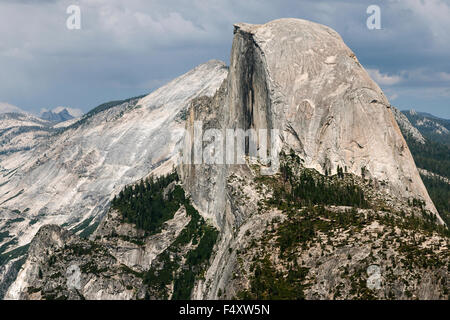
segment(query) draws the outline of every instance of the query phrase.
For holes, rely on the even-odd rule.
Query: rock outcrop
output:
[[[184,203],[188,215],[181,209],[160,233],[149,236],[122,220],[118,212],[110,211],[88,242],[70,235],[66,241],[89,252],[79,258],[72,255],[74,249],[61,246],[64,231],[43,227],[33,242],[33,248],[43,241],[59,248],[49,253],[32,249],[14,284],[8,291],[8,298],[42,298],[43,293],[75,298],[69,279],[57,275],[70,267],[66,260],[82,259],[76,262],[83,265],[80,296],[91,299],[114,297],[119,299],[185,297],[197,299],[238,298],[262,298],[355,299],[359,298],[398,299],[448,299],[448,236],[440,218],[425,188],[386,98],[336,32],[325,26],[299,19],[281,19],[262,25],[236,24],[229,73],[222,63],[212,62],[202,66],[139,101],[105,112],[82,128],[83,138],[68,138],[70,150],[48,149],[53,154],[35,168],[47,168],[46,173],[55,172],[52,158],[73,160],[64,164],[80,175],[73,199],[47,192],[47,210],[59,215],[52,221],[67,222],[103,212],[110,203],[106,193],[115,194],[126,184],[135,182],[150,173],[161,175],[184,160],[176,169],[190,204]],[[260,136],[255,140],[273,142],[266,159],[253,155],[246,140],[244,162],[196,163],[194,155],[226,154],[225,145],[209,148],[217,137],[200,137],[200,143],[185,138],[212,129],[226,138],[228,129],[268,130],[268,137]],[[28,199],[30,190],[7,202],[16,205]],[[58,269],[46,267],[41,278],[36,265],[47,266],[53,259]],[[133,152],[125,155],[121,146],[133,142]],[[116,271],[121,282],[118,286],[110,279]],[[92,246],[105,253],[99,256],[92,256]],[[63,207],[70,215],[70,220],[60,213]],[[275,167],[270,176],[261,173]],[[187,261],[197,261],[195,266],[186,265]],[[118,270],[128,270],[126,278]],[[18,179],[16,192],[22,188]],[[98,127],[104,131],[99,139]],[[49,282],[56,288],[44,287]]]
[[[323,174],[326,168],[330,172],[336,172],[337,165],[348,168],[348,172],[360,175],[361,169],[365,168],[366,175],[381,181],[386,181],[394,192],[401,196],[419,197],[425,200],[430,210],[436,212],[417,171],[414,162],[390,109],[390,104],[381,90],[370,78],[353,53],[344,43],[338,34],[330,28],[306,21],[293,19],[272,21],[264,26],[236,25],[236,43],[248,38],[246,47],[251,47],[264,63],[270,102],[270,120],[264,126],[283,129],[285,142],[304,157],[306,167],[313,167]],[[259,106],[256,102],[248,107],[255,111]],[[233,68],[233,62],[230,70],[240,72],[239,68]],[[255,127],[259,121],[254,117]],[[242,57],[237,54],[237,61]]]
[[[437,117],[432,115],[428,113],[418,112],[414,110],[410,110],[406,111],[401,111],[409,121],[423,136],[429,140],[444,144],[448,146],[450,143],[450,120]]]
[[[142,178],[153,172],[160,174],[171,170],[177,161],[184,134],[184,119],[189,102],[196,97],[214,95],[228,73],[226,65],[219,61],[210,61],[195,68],[145,97],[105,104],[91,111],[77,122],[49,135],[33,144],[32,148],[27,148],[16,153],[0,155],[0,231],[0,254],[7,256],[18,248],[24,248],[32,239],[38,230],[45,224],[57,224],[78,233],[88,229],[91,233],[108,210],[110,201],[124,186]],[[0,273],[11,268],[0,264]],[[6,113],[2,119],[10,119]]]
[[[4,173],[0,180],[0,206],[2,211],[11,210],[19,210],[25,220],[10,231],[12,235],[20,233],[19,246],[28,243],[42,224],[53,223],[72,227],[88,219],[105,214],[110,198],[126,185],[146,176],[153,170],[165,163],[167,172],[177,161],[173,158],[178,156],[180,142],[183,137],[183,115],[191,99],[198,96],[213,95],[220,85],[228,72],[224,62],[212,61],[198,67],[145,97],[121,104],[80,121],[79,125],[72,126],[31,150],[2,159],[1,166]],[[39,221],[30,224],[30,219]]]

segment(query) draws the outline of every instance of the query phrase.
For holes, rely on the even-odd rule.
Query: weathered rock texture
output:
[[[360,175],[364,169],[365,176],[386,182],[385,193],[394,193],[400,197],[424,199],[430,212],[437,212],[423,184],[410,152],[391,111],[389,102],[376,83],[372,81],[353,53],[345,44],[337,33],[328,27],[299,19],[281,19],[262,25],[236,24],[231,57],[231,64],[226,86],[213,100],[212,112],[218,115],[215,120],[224,128],[261,129],[279,129],[285,147],[291,148],[300,154],[307,167],[314,168],[323,173],[335,173],[338,167],[347,168],[348,172]],[[208,202],[208,208],[203,206],[206,211],[219,210],[210,214],[216,216],[224,208]],[[199,114],[195,119],[201,119],[204,114]],[[222,182],[224,174],[219,174]],[[219,179],[213,179],[220,185]]]
[[[273,127],[283,129],[285,142],[304,157],[306,167],[314,168],[323,173],[327,168],[329,172],[335,172],[338,165],[342,167],[347,167],[349,172],[361,175],[361,168],[365,168],[367,175],[381,181],[385,180],[398,195],[424,198],[430,210],[435,210],[415,166],[413,159],[392,114],[388,100],[374,81],[372,81],[353,53],[345,44],[336,32],[327,27],[306,21],[294,19],[282,19],[260,26],[237,24],[230,78],[238,79],[244,75],[250,78],[258,78],[269,89],[264,92],[255,84],[254,102],[249,103],[247,108],[253,115],[251,122],[256,127]],[[245,68],[240,68],[238,64],[247,61],[240,52],[252,50],[254,57],[248,66],[257,65],[247,73]],[[258,73],[259,68],[263,70],[265,78],[261,79]],[[260,110],[264,110],[269,115],[264,117]],[[264,101],[269,102],[269,107],[264,108]],[[231,106],[231,112],[239,108]]]
[[[96,224],[108,210],[109,202],[124,186],[144,177],[153,171],[160,173],[170,171],[177,161],[184,134],[184,117],[190,100],[199,96],[212,96],[219,87],[228,72],[226,65],[219,61],[209,61],[181,76],[143,98],[129,100],[83,118],[77,123],[34,144],[32,148],[0,156],[0,230],[8,236],[0,236],[0,254],[4,254],[29,243],[40,227],[46,224],[59,224],[77,233],[88,227],[95,228]],[[11,116],[2,115],[4,121]],[[0,263],[0,274],[4,269]]]
[[[33,240],[28,253],[28,258],[22,267],[17,279],[5,295],[5,299],[53,299],[57,298],[98,300],[103,299],[143,299],[145,295],[145,289],[142,280],[142,272],[147,271],[155,258],[169,246],[177,237],[190,220],[184,207],[179,209],[172,219],[167,221],[160,233],[146,237],[144,232],[138,229],[133,225],[122,222],[117,211],[111,210],[102,222],[92,237],[95,241],[83,239],[55,225],[43,226]]]
[[[299,19],[281,19],[262,25],[236,24],[228,76],[223,64],[213,63],[199,68],[193,80],[188,76],[175,81],[137,103],[146,107],[125,114],[122,121],[108,137],[115,142],[118,134],[120,141],[111,145],[102,139],[107,150],[115,149],[109,172],[101,171],[107,178],[99,180],[97,169],[107,167],[109,162],[97,162],[104,154],[97,149],[84,153],[83,162],[70,162],[91,182],[83,188],[96,188],[94,194],[85,193],[89,213],[101,203],[106,208],[109,199],[102,194],[117,191],[125,185],[151,172],[157,174],[169,170],[180,156],[193,155],[197,146],[190,141],[182,143],[184,125],[193,137],[197,120],[202,122],[202,129],[217,129],[226,137],[226,129],[278,129],[282,144],[270,153],[272,164],[282,149],[299,157],[303,169],[313,171],[319,182],[327,172],[338,183],[356,183],[367,189],[373,207],[357,214],[360,219],[352,225],[335,225],[332,219],[318,215],[312,218],[321,227],[328,222],[330,230],[323,236],[318,232],[306,243],[298,243],[296,262],[310,269],[307,279],[311,289],[304,294],[310,299],[345,298],[360,298],[368,292],[358,286],[366,279],[360,275],[368,263],[376,263],[391,276],[402,276],[411,265],[410,248],[420,242],[431,260],[422,262],[432,267],[433,276],[426,277],[425,266],[419,265],[416,273],[408,273],[407,278],[425,277],[425,284],[415,281],[404,288],[400,283],[389,281],[385,291],[373,293],[375,298],[412,298],[404,290],[410,290],[418,297],[425,299],[446,297],[448,272],[446,268],[448,240],[427,229],[420,234],[420,241],[415,238],[414,228],[422,225],[415,219],[421,215],[433,221],[422,208],[409,206],[408,199],[422,199],[433,214],[437,214],[424,186],[386,98],[336,32],[327,27]],[[267,240],[266,236],[278,231],[278,225],[287,219],[286,209],[266,205],[274,193],[273,185],[286,183],[277,174],[273,180],[261,178],[259,169],[268,165],[247,157],[245,164],[235,165],[182,164],[178,169],[185,190],[200,214],[220,231],[208,268],[196,281],[191,297],[197,299],[233,298],[251,287],[252,271],[249,264],[267,253],[271,264],[282,274],[291,267],[291,262],[277,258],[277,237]],[[189,219],[179,211],[167,230],[148,239],[140,239],[140,231],[123,223],[112,212],[96,231],[94,243],[103,248],[120,263],[137,270],[145,270],[157,264],[158,269],[164,269],[167,255],[172,256],[167,246]],[[7,296],[33,298],[22,294],[25,288],[40,282],[32,265],[36,255],[32,252]],[[122,299],[143,297],[142,288],[132,276],[126,284],[134,290],[132,295],[122,288],[95,295],[93,291],[85,290],[83,296],[90,298],[103,298],[114,292]],[[360,279],[344,279],[333,268],[349,267]],[[406,217],[397,221],[411,228],[398,234],[392,222],[397,215]],[[128,158],[119,146],[131,142],[139,147]],[[128,124],[133,121],[148,121],[148,128],[139,132]],[[103,268],[107,256],[95,258],[96,270]],[[335,278],[344,282],[341,292],[334,292]],[[345,179],[336,176],[338,166],[346,169]],[[64,207],[79,213],[79,199],[73,199],[74,207]],[[304,208],[295,208],[290,214],[301,218]],[[397,254],[402,250],[406,263],[394,259]],[[381,245],[393,245],[392,250],[377,250]],[[105,113],[105,120],[116,122],[115,116]],[[95,288],[102,291],[102,272]],[[348,214],[347,208],[326,208]],[[91,142],[87,138],[81,140],[85,149]],[[349,233],[345,241],[338,237],[342,232]],[[383,241],[372,238],[383,231]],[[385,223],[377,234],[378,224],[374,220]],[[10,203],[19,203],[29,192]],[[317,257],[323,263],[322,267],[314,262]],[[318,245],[318,241],[326,241],[328,246]],[[87,270],[86,280],[94,273]],[[115,166],[117,158],[123,168]],[[61,257],[68,257],[67,253],[60,252]],[[100,203],[97,193],[102,191]],[[61,261],[61,268],[69,267]],[[84,172],[91,167],[96,170]],[[138,238],[139,245],[132,242]],[[117,233],[122,237],[113,237]]]

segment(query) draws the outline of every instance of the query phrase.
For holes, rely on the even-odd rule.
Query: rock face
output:
[[[344,43],[336,32],[327,27],[306,21],[293,19],[282,19],[260,26],[241,24],[236,25],[234,45],[231,69],[237,73],[235,78],[231,72],[230,78],[239,79],[243,75],[253,79],[259,79],[267,88],[264,93],[256,84],[254,98],[246,107],[253,115],[249,126],[281,128],[284,134],[284,141],[302,155],[306,166],[314,168],[323,173],[327,168],[329,172],[336,172],[337,165],[348,168],[348,172],[360,175],[361,169],[365,168],[366,175],[388,183],[393,191],[399,195],[423,198],[431,211],[436,212],[418,173],[411,155],[390,109],[390,104],[378,86],[370,78],[353,53]],[[248,64],[240,52],[253,51],[254,60]],[[265,115],[260,112],[264,100],[270,103]],[[259,67],[247,68],[254,64],[258,65],[259,60],[263,65]],[[237,107],[231,106],[232,114],[236,114]],[[258,69],[265,71],[262,75],[258,74]]]
[[[100,243],[108,247],[112,255],[116,257],[118,261],[139,272],[147,270],[151,267],[153,261],[160,253],[164,252],[167,248],[177,237],[190,221],[190,219],[186,214],[186,210],[182,208],[175,213],[174,218],[165,223],[165,228],[160,232],[151,236],[145,236],[145,233],[137,229],[134,225],[121,222],[120,215],[117,211],[109,212],[107,218],[102,221],[93,236]]]
[[[56,225],[46,225],[40,229],[30,246],[28,257],[16,281],[8,290],[5,299],[69,299],[73,300],[86,299],[133,299],[133,291],[126,288],[138,287],[139,279],[132,274],[125,273],[122,265],[100,245],[86,241]],[[60,262],[60,257],[66,253],[64,263]],[[46,259],[53,255],[51,261]]]
[[[0,149],[0,158],[2,160],[20,152],[30,150],[44,140],[54,131],[49,122],[29,114],[21,112],[16,112],[12,113],[0,113],[0,142],[1,140]]]
[[[62,133],[51,137],[49,141],[28,152],[3,159],[1,163],[4,171],[15,171],[1,177],[0,200],[2,210],[20,210],[26,220],[20,231],[23,235],[19,241],[19,245],[28,243],[43,223],[74,224],[103,213],[111,197],[126,185],[144,177],[163,163],[167,166],[166,170],[170,170],[173,165],[166,162],[170,160],[175,164],[174,157],[178,157],[178,145],[183,137],[183,110],[187,108],[189,101],[194,97],[214,94],[226,75],[228,70],[223,62],[212,61],[200,66],[147,96],[109,109],[85,120],[78,126],[70,127]],[[26,227],[31,219],[39,219],[39,223]]]
[[[260,280],[256,274],[271,275],[254,287],[278,286],[298,298],[321,299],[340,298],[407,298],[438,299],[447,297],[448,240],[435,222],[442,222],[424,186],[386,98],[336,32],[324,26],[298,19],[281,19],[262,25],[236,24],[229,71],[220,62],[209,62],[139,101],[124,103],[88,119],[79,127],[70,127],[48,145],[38,164],[28,161],[0,190],[19,195],[6,201],[9,213],[26,200],[37,204],[28,211],[42,216],[34,231],[45,222],[74,224],[105,212],[111,197],[126,185],[152,173],[158,175],[169,171],[182,158],[192,160],[177,167],[183,188],[192,203],[191,219],[180,209],[162,232],[147,238],[132,225],[123,223],[118,213],[111,210],[88,242],[71,235],[66,239],[89,253],[79,258],[73,256],[73,248],[61,246],[64,231],[42,228],[30,247],[35,248],[46,242],[59,248],[49,253],[32,249],[16,280],[8,292],[7,298],[42,298],[45,292],[51,296],[65,282],[58,295],[75,298],[70,288],[72,276],[57,276],[73,270],[67,260],[83,264],[80,296],[93,299],[112,297],[122,299],[143,298],[146,289],[136,275],[142,271],[155,281],[156,289],[147,283],[152,298],[166,298],[185,290],[172,281],[176,274],[186,283],[195,276],[190,298],[201,299],[265,297],[251,287]],[[199,145],[185,137],[194,136],[197,129],[214,129],[225,137],[228,129],[270,129],[268,140],[282,142],[272,147],[267,161],[246,155],[242,164],[212,164],[192,162],[198,149],[208,148],[210,142],[204,136]],[[383,272],[383,287],[369,291],[365,285],[366,269]],[[211,257],[199,239],[208,238],[201,230],[212,225],[219,230]],[[312,191],[309,206],[294,187],[308,180]],[[208,261],[195,267],[186,265],[199,247]],[[263,177],[260,171],[278,162],[283,164],[283,171]],[[46,177],[38,190],[22,185],[32,177]],[[42,280],[36,265],[47,266],[54,258],[57,269],[44,267]],[[103,248],[101,256],[91,256],[91,246]],[[120,286],[108,280],[114,273],[119,273]],[[203,155],[221,151],[220,147],[206,150]],[[412,258],[415,254],[425,258],[417,264]],[[334,191],[347,199],[331,199]],[[183,241],[175,239],[180,233],[188,232]],[[119,271],[122,264],[126,266],[126,277]],[[130,144],[134,147],[124,152],[123,146]],[[205,224],[200,227],[193,217]],[[28,226],[25,234],[33,235]],[[160,281],[163,270],[169,270]],[[193,275],[196,268],[202,275]]]
[[[0,240],[0,253],[5,254],[30,242],[40,227],[46,224],[58,224],[77,232],[89,227],[94,230],[102,216],[106,214],[110,199],[126,185],[132,183],[154,171],[162,173],[171,169],[176,164],[184,132],[184,121],[185,113],[191,99],[200,96],[212,96],[219,87],[228,72],[226,65],[219,61],[211,61],[199,66],[145,97],[103,106],[92,111],[75,123],[52,134],[44,140],[40,140],[30,148],[1,156],[0,197],[0,229],[2,233]]]

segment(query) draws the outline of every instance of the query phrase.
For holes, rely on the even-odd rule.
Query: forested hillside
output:
[[[427,139],[426,143],[424,144],[419,143],[407,135],[405,135],[406,140],[416,163],[417,167],[428,171],[440,176],[440,177],[428,175],[421,173],[422,179],[428,191],[430,196],[439,212],[448,225],[450,225],[450,185],[447,180],[441,178],[450,179],[450,147],[444,144]]]
[[[403,111],[401,112],[406,116],[413,126],[417,128],[424,137],[431,141],[437,142],[443,144],[450,147],[450,120],[437,117],[430,114],[429,113],[417,112],[413,110]]]

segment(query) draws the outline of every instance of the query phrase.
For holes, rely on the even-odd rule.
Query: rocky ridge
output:
[[[416,141],[422,144],[423,144],[427,141],[425,139],[418,129],[412,125],[408,119],[401,111],[394,107],[392,107],[392,110],[396,120],[399,126],[403,131],[404,132],[409,135]]]
[[[81,295],[90,299],[107,298],[111,294],[121,298],[177,298],[210,299],[224,298],[393,299],[448,299],[448,232],[427,193],[386,98],[336,32],[324,26],[298,19],[281,19],[262,25],[236,24],[229,72],[215,82],[215,90],[208,95],[196,94],[184,100],[189,108],[180,117],[179,128],[185,127],[189,133],[195,130],[195,121],[202,121],[202,129],[216,129],[224,133],[226,129],[278,129],[280,144],[270,151],[269,163],[247,156],[243,165],[183,164],[177,168],[185,194],[191,203],[191,221],[180,211],[173,219],[174,231],[143,238],[141,232],[124,223],[112,210],[91,238],[93,245],[104,248],[101,260],[107,261],[109,254],[126,267],[134,277],[127,283],[133,295],[125,295],[121,286],[111,291],[102,291],[104,275],[112,277],[114,272],[104,271],[91,282],[100,293],[91,296],[86,288]],[[67,277],[47,275],[40,280],[36,267],[54,259],[61,273],[69,267],[67,260],[75,259],[71,250],[63,250],[42,255],[42,261],[36,261],[36,254],[31,251],[17,279],[8,291],[7,298],[43,298],[44,284],[67,283],[57,292],[62,296],[71,298]],[[219,231],[214,247],[206,246],[206,254],[197,255],[206,231],[213,227]],[[270,176],[261,175],[261,170],[279,159],[282,171]],[[182,142],[181,134],[177,144],[184,156],[193,154],[196,145]],[[83,279],[92,279],[94,272],[87,268],[82,274]],[[93,259],[95,271],[102,270],[103,262]],[[195,229],[191,223],[194,216],[204,227]],[[108,239],[112,229],[117,231],[118,239]],[[183,241],[176,239],[191,229]],[[175,162],[164,162],[166,170]],[[198,265],[185,264],[193,259]],[[115,272],[117,282],[122,277]],[[156,145],[155,150],[160,151],[161,145]]]

